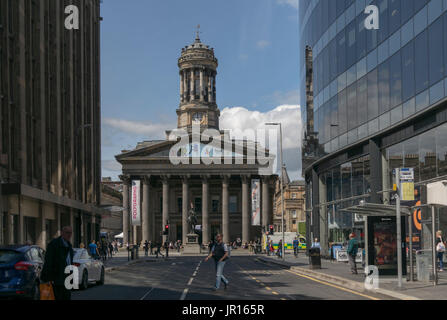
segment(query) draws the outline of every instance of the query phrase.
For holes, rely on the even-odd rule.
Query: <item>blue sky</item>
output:
[[[177,61],[183,47],[194,42],[196,26],[201,24],[201,41],[214,48],[219,62],[217,81],[217,103],[222,112],[221,129],[230,129],[238,125],[231,120],[235,117],[245,117],[254,121],[253,126],[261,119],[288,121],[291,130],[285,130],[286,165],[292,178],[298,178],[300,167],[298,156],[300,122],[298,109],[299,97],[299,77],[298,0],[134,0],[130,1],[116,0],[104,0],[102,6],[101,60],[102,74],[102,146],[103,176],[117,177],[121,168],[113,159],[123,149],[133,148],[139,141],[164,138],[164,131],[176,126],[176,112],[179,102],[179,79]],[[286,105],[294,108],[277,108]],[[287,143],[288,131],[290,136]]]

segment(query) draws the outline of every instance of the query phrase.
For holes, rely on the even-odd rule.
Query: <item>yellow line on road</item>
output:
[[[272,290],[272,294],[277,295],[279,295],[277,292],[273,291]]]
[[[339,286],[331,283],[319,280],[309,276],[303,275],[289,270],[285,270],[287,271],[298,276],[323,284],[329,286],[336,288],[340,290],[344,291],[360,296],[373,300],[380,300],[380,299],[370,296],[364,294],[345,288]]]
[[[270,287],[266,287],[267,290],[271,291],[272,289]]]

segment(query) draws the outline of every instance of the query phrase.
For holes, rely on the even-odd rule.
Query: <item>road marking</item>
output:
[[[189,286],[191,285],[194,278],[193,277],[191,278],[190,279],[188,283],[188,287]]]
[[[288,300],[284,298],[280,298],[280,300],[284,300],[282,301]]]
[[[185,300],[187,294],[189,290],[188,288],[185,288],[180,299],[181,300]]]
[[[144,300],[155,288],[151,288],[140,300]]]
[[[340,290],[344,291],[360,296],[373,300],[380,300],[380,299],[354,291],[331,283],[319,280],[309,276],[303,275],[289,270],[285,270],[287,271],[298,276],[323,284],[329,286],[336,288]]]
[[[266,286],[266,289],[270,291],[272,291],[272,289],[270,287]]]
[[[273,291],[272,290],[272,294],[277,295],[279,295],[277,292]]]

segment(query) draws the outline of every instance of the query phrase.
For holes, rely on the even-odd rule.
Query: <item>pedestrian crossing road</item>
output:
[[[378,295],[351,291],[310,277],[302,276],[291,271],[263,263],[251,256],[237,256],[229,259],[225,266],[224,275],[231,282],[226,290],[222,287],[217,291],[213,290],[216,278],[214,261],[203,262],[203,257],[176,257],[155,261],[151,260],[120,268],[107,273],[104,285],[91,287],[86,290],[74,292],[71,297],[75,300],[215,300],[229,299],[234,300],[371,300],[386,299]]]

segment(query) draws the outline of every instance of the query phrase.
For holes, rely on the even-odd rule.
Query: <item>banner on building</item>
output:
[[[141,224],[140,200],[140,181],[138,180],[133,180],[132,183],[131,204],[132,224],[134,226],[140,226]]]
[[[261,226],[260,207],[260,180],[258,179],[253,179],[251,185],[251,190],[252,210],[252,217],[251,222],[252,226]]]

